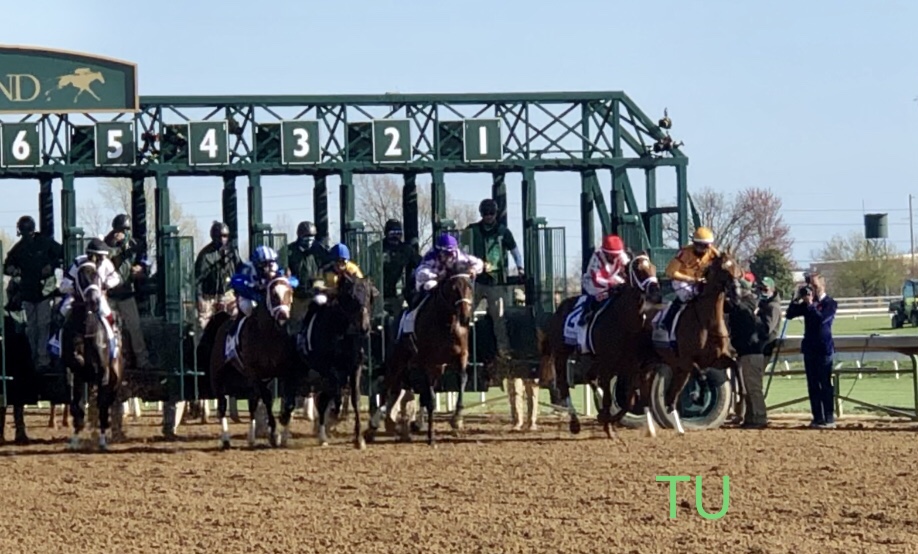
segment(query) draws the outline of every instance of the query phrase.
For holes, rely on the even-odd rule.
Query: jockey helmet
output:
[[[224,223],[218,221],[214,221],[211,227],[210,232],[210,236],[213,242],[221,242],[222,237],[229,237],[230,231],[228,226]]]
[[[616,255],[621,254],[624,250],[624,244],[621,238],[616,235],[607,235],[603,240],[601,249],[605,253],[611,255]]]
[[[347,261],[350,260],[350,253],[348,247],[342,243],[338,243],[332,247],[329,253],[331,258],[338,260],[343,260]]]
[[[488,198],[481,201],[479,207],[479,212],[481,216],[490,215],[496,215],[498,211],[498,205],[496,201],[490,198]]]
[[[711,244],[714,240],[714,236],[712,231],[710,228],[702,226],[696,229],[693,235],[693,242],[700,244]]]
[[[112,220],[112,230],[119,232],[131,229],[131,222],[130,217],[126,214],[119,214]]]
[[[435,245],[435,249],[440,252],[458,252],[458,242],[455,237],[447,233],[443,233],[438,237]]]
[[[277,252],[274,249],[267,246],[258,246],[253,253],[252,260],[255,265],[261,265],[272,262],[276,262],[278,258]]]
[[[20,218],[17,223],[17,235],[30,235],[34,233],[36,229],[36,225],[35,221],[31,216],[25,215]]]
[[[403,233],[403,229],[402,224],[399,220],[395,219],[390,219],[385,222],[384,232],[387,237],[396,236],[401,236]]]
[[[317,226],[310,221],[301,221],[298,226],[296,232],[297,234],[297,238],[311,237],[315,237],[317,234]]]
[[[109,249],[102,239],[96,237],[90,240],[86,247],[85,252],[86,256],[92,256],[96,255],[103,256],[109,256]]]

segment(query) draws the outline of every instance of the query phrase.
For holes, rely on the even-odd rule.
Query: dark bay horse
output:
[[[435,390],[448,365],[453,364],[460,373],[460,386],[454,413],[450,422],[453,429],[460,429],[462,424],[463,394],[467,384],[467,369],[469,354],[469,327],[472,319],[474,290],[473,276],[468,273],[466,268],[459,267],[456,272],[450,273],[429,294],[416,314],[414,328],[414,340],[406,336],[400,338],[385,365],[386,414],[392,423],[396,423],[397,412],[393,410],[400,402],[406,388],[420,392],[420,404],[427,409],[427,436],[429,445],[433,445],[433,418]],[[372,442],[379,427],[382,409],[378,409],[372,416],[369,427],[365,435],[368,441]],[[409,369],[412,365],[422,371],[422,382],[411,382]],[[401,435],[407,439],[407,432]]]
[[[327,425],[343,412],[342,391],[347,385],[355,418],[354,437],[354,446],[359,449],[365,448],[366,444],[362,435],[359,406],[361,377],[369,341],[373,303],[380,293],[369,278],[359,278],[343,276],[339,280],[336,291],[324,306],[317,306],[307,315],[300,333],[300,350],[310,368],[319,374],[321,383],[317,400],[318,422],[318,440],[321,446],[328,446]]]
[[[734,375],[738,369],[724,317],[724,307],[728,294],[732,299],[738,289],[735,284],[742,274],[741,268],[728,253],[724,252],[716,256],[704,271],[702,288],[698,296],[686,303],[676,325],[675,333],[676,341],[675,349],[671,348],[655,347],[663,363],[672,369],[672,378],[665,393],[664,408],[669,415],[678,434],[685,434],[675,404],[693,372],[702,372],[702,368],[732,369]]]
[[[255,446],[256,411],[260,400],[265,403],[269,429],[269,441],[272,446],[285,445],[290,436],[289,425],[295,401],[295,386],[288,386],[303,366],[296,351],[295,342],[286,329],[289,322],[294,289],[287,278],[282,276],[271,280],[265,287],[265,302],[257,303],[250,317],[244,317],[240,310],[238,316],[241,327],[236,327],[237,320],[224,313],[214,315],[202,335],[202,344],[212,342],[209,365],[212,390],[218,401],[218,416],[222,427],[221,444],[224,449],[231,448],[227,416],[228,396],[247,395],[251,417],[248,439],[249,446]],[[273,391],[268,385],[274,378],[285,382],[283,406],[280,421],[283,430],[278,435],[273,410]],[[227,352],[227,338],[236,328],[238,340]]]
[[[611,425],[618,422],[636,403],[638,391],[642,391],[645,398],[649,398],[650,379],[645,379],[647,363],[654,358],[648,315],[662,299],[655,266],[644,252],[629,261],[625,269],[625,281],[599,309],[589,331],[594,348],[586,379],[602,390],[602,399],[598,417],[608,436],[612,436]],[[537,335],[540,347],[540,370],[542,383],[555,383],[562,404],[570,414],[570,431],[575,434],[580,432],[580,423],[571,399],[567,373],[567,362],[577,347],[569,345],[564,339],[565,322],[577,303],[578,297],[564,299],[550,319],[547,333],[539,329]],[[611,378],[617,375],[628,377],[630,386],[627,403],[613,416],[611,412],[612,394],[610,388]],[[649,409],[645,408],[648,417]]]
[[[73,377],[70,409],[74,431],[70,444],[71,449],[77,449],[81,442],[80,434],[85,427],[85,416],[83,408],[83,396],[85,384],[97,389],[97,404],[99,416],[99,448],[107,449],[106,431],[110,428],[110,408],[117,400],[117,392],[123,377],[120,329],[116,315],[114,325],[110,324],[101,313],[103,302],[102,282],[94,262],[86,261],[78,267],[74,288],[72,309],[63,326],[61,341],[61,360]]]

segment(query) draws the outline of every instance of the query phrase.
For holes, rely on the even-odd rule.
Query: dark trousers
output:
[[[808,391],[813,419],[813,423],[817,424],[834,423],[834,405],[832,375],[834,355],[810,354],[804,354],[804,360]]]
[[[745,407],[744,424],[762,424],[767,422],[766,407],[763,390],[763,381],[765,365],[765,358],[763,354],[750,354],[739,357],[739,362],[746,403]]]

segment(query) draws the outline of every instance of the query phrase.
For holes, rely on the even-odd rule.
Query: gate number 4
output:
[[[219,149],[216,138],[216,129],[212,128],[206,131],[203,139],[200,145],[199,150],[203,152],[207,152],[209,157],[213,159],[216,158]]]

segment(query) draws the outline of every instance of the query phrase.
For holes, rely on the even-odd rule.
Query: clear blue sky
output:
[[[918,2],[908,0],[859,2],[825,0],[750,2],[715,0],[632,2],[569,0],[563,3],[535,1],[267,1],[164,0],[154,3],[46,0],[4,6],[0,42],[75,50],[137,62],[141,95],[487,92],[565,90],[624,90],[653,118],[667,106],[674,121],[673,136],[685,141],[690,191],[706,186],[730,192],[748,186],[769,187],[782,197],[796,243],[795,258],[803,264],[833,234],[861,230],[863,212],[889,212],[890,236],[903,251],[909,248],[907,194],[918,192],[914,150],[918,142],[918,42],[915,38]],[[538,178],[540,213],[551,223],[568,227],[568,256],[579,251],[578,176],[548,175]],[[292,221],[312,217],[310,183],[288,178],[265,178],[265,216],[269,222],[284,214]],[[175,180],[178,199],[205,224],[219,215],[220,182],[217,178]],[[37,212],[37,186],[34,194],[2,194],[1,226],[12,234],[17,215]],[[448,178],[449,194],[458,200],[475,204],[490,192],[487,176]],[[512,228],[519,232],[519,178],[510,180]],[[97,195],[93,181],[78,181],[78,202]],[[240,180],[240,214],[245,212],[245,179]],[[333,187],[332,214],[337,224],[337,187]]]

